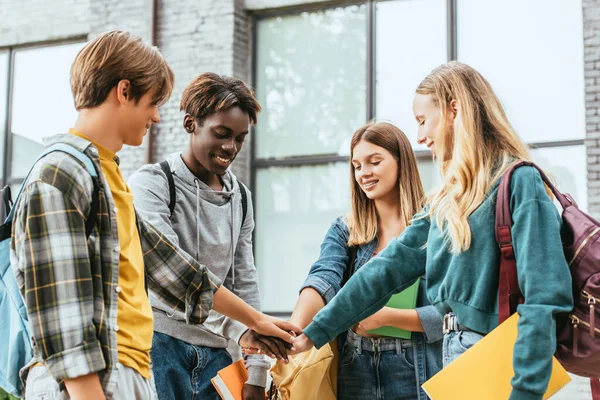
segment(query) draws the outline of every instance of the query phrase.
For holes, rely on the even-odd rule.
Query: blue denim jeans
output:
[[[439,362],[433,361],[430,373],[426,367],[427,359],[424,349],[425,343],[422,334],[413,333],[413,340],[398,339],[386,337],[377,339],[365,338],[349,330],[340,352],[338,380],[338,400],[427,400],[426,394],[419,386],[439,370]],[[438,342],[438,347],[442,344]]]
[[[477,333],[470,331],[452,331],[445,335],[443,341],[443,366],[445,367],[465,352],[481,339],[483,336]]]
[[[226,367],[232,363],[232,359],[226,349],[195,346],[162,333],[154,332],[151,356],[156,388],[159,400],[219,400],[220,398],[213,386],[211,380],[219,370]]]

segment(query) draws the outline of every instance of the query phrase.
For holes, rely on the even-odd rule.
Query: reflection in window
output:
[[[495,2],[475,0],[458,0],[458,59],[478,69],[488,80],[504,105],[510,121],[523,139],[528,143],[585,138],[584,71],[581,0],[507,0]]]
[[[58,133],[65,132],[73,125],[77,116],[70,87],[69,78],[71,65],[78,51],[83,47],[84,43],[75,43],[66,45],[20,50],[14,52],[14,78],[11,127],[12,137],[12,149],[11,178],[23,178],[32,164],[43,149],[42,138]]]
[[[258,221],[255,232],[256,265],[259,272],[260,289],[263,307],[266,311],[283,312],[292,310],[296,302],[299,288],[305,279],[311,266],[318,257],[320,245],[330,224],[338,217],[348,212],[350,200],[349,189],[349,164],[344,162],[315,166],[293,167],[271,167],[257,170],[255,195],[256,199],[255,208]]]
[[[323,154],[334,154],[346,149],[350,135],[366,121],[366,6],[346,7],[259,20],[257,25],[257,60],[256,83],[258,98],[263,107],[257,128],[256,143],[256,156],[262,158]]]
[[[413,147],[417,147],[417,126],[412,109],[412,105],[416,87],[434,68],[447,61],[447,33],[446,0],[403,0],[377,3],[376,8],[376,114],[378,120],[387,120],[395,124],[407,135]],[[423,16],[427,16],[427,29],[423,29]],[[418,34],[418,41],[414,38]]]
[[[0,168],[3,168],[4,154],[5,133],[6,115],[6,107],[8,79],[8,66],[9,58],[7,52],[0,52]]]

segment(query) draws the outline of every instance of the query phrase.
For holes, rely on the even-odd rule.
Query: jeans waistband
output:
[[[372,338],[364,337],[349,329],[347,333],[346,341],[357,349],[374,352],[377,350],[380,351],[396,351],[398,354],[402,352],[402,349],[412,348],[413,344],[410,339],[404,339],[389,337]]]

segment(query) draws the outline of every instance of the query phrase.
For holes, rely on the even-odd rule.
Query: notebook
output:
[[[478,400],[482,399],[491,400],[506,400],[510,395],[512,388],[510,381],[514,374],[513,369],[513,349],[517,336],[517,322],[519,317],[516,313],[487,335],[462,355],[422,385],[428,396],[433,400]],[[553,357],[553,367],[550,382],[546,393],[543,398],[548,399],[572,380],[557,360]]]
[[[242,358],[229,366],[220,370],[215,377],[210,380],[222,399],[227,400],[242,400],[242,390],[244,385],[248,378],[248,372]],[[267,378],[265,393],[270,387],[272,380],[270,374]]]
[[[386,305],[388,307],[399,309],[414,309],[416,305],[420,281],[418,278],[417,281],[411,286],[403,291],[392,296]],[[410,339],[412,335],[412,332],[389,326],[385,326],[376,329],[367,331],[369,333],[405,339]]]
[[[242,400],[242,390],[244,385],[248,378],[248,373],[242,359],[219,371],[215,377],[210,380],[222,399],[227,400]]]

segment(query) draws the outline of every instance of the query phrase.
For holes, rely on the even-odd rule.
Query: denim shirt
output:
[[[317,291],[322,297],[327,305],[340,290],[345,270],[351,256],[347,243],[349,238],[349,231],[343,217],[339,217],[331,225],[321,245],[320,257],[312,266],[308,276],[300,290],[310,287]],[[418,369],[420,374],[430,377],[442,367],[442,327],[443,317],[429,301],[426,295],[426,276],[421,276],[416,310],[424,329],[424,333],[414,332],[412,336],[413,345],[417,350]],[[370,242],[359,247],[352,267],[355,272],[371,259],[378,245],[378,237]]]

